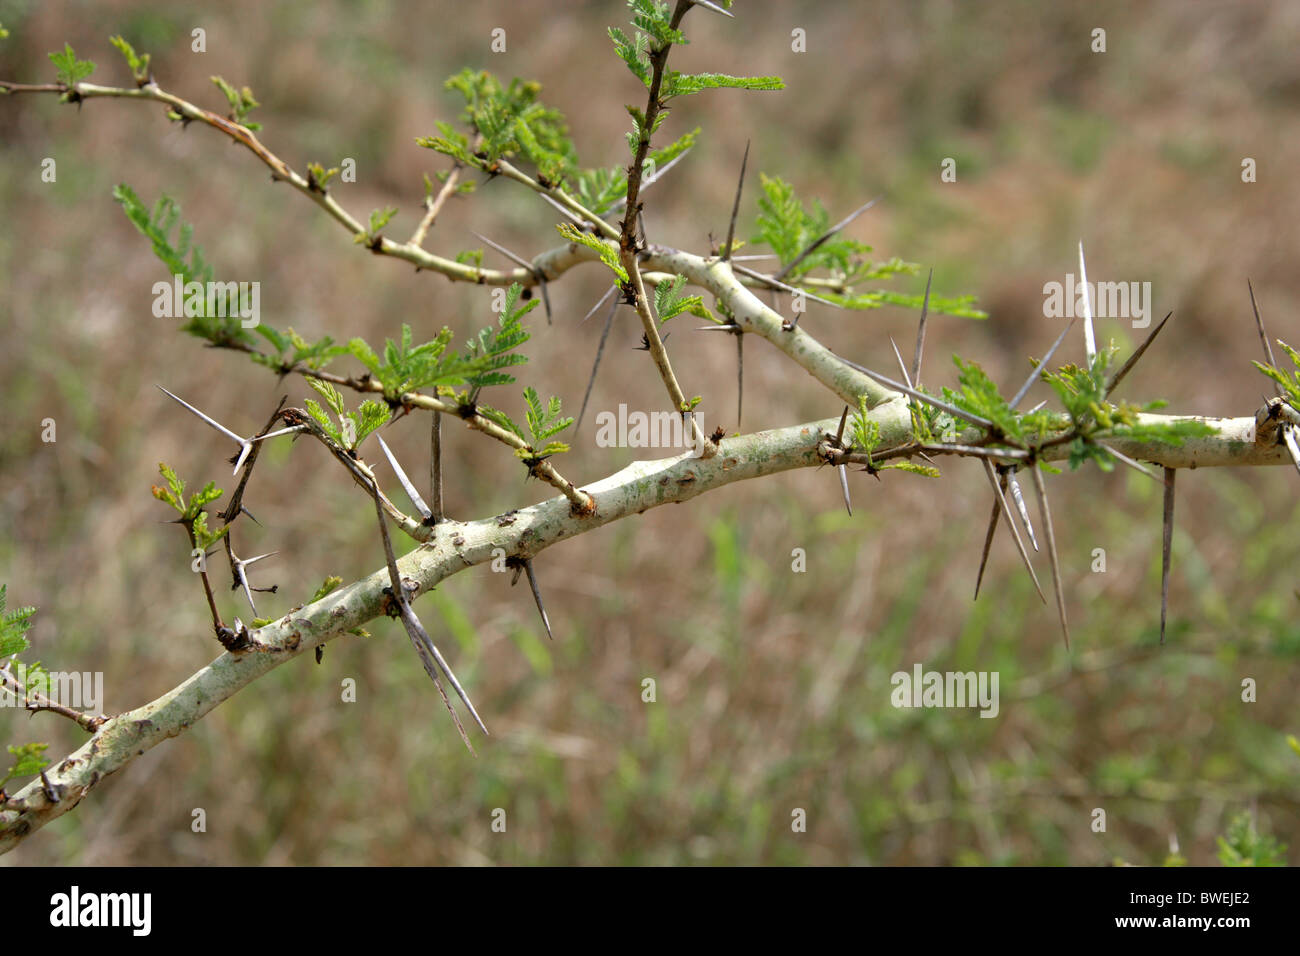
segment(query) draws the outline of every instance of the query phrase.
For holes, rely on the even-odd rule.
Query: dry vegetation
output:
[[[1300,664],[1295,475],[1281,468],[1183,475],[1168,646],[1157,649],[1160,494],[1137,476],[1087,471],[1053,480],[1075,646],[1071,674],[1051,608],[1038,603],[1005,538],[998,543],[980,602],[969,601],[987,512],[985,480],[974,462],[949,462],[938,485],[906,475],[854,476],[855,517],[845,517],[831,471],[789,473],[646,514],[560,546],[537,562],[557,640],[547,645],[527,591],[482,568],[455,577],[421,603],[496,735],[475,760],[467,755],[395,622],[272,673],[4,859],[6,863],[1049,863],[1160,862],[1174,837],[1191,863],[1214,862],[1216,834],[1243,808],[1283,842],[1298,846],[1295,697]],[[1250,415],[1265,390],[1245,285],[1252,278],[1274,335],[1296,340],[1300,72],[1295,4],[1153,4],[739,3],[742,25],[698,16],[676,67],[783,75],[787,92],[696,96],[670,117],[669,132],[704,126],[702,145],[650,194],[645,223],[653,239],[697,250],[725,231],[739,153],[752,138],[751,168],[782,175],[838,216],[879,192],[887,198],[852,228],[881,253],[934,265],[937,290],[977,293],[989,321],[938,318],[930,325],[928,381],[952,381],[950,353],[980,360],[998,382],[1018,381],[1058,328],[1042,316],[1042,284],[1068,273],[1081,235],[1093,275],[1153,282],[1157,314],[1176,318],[1131,384],[1134,396],[1167,398],[1176,412]],[[148,491],[164,458],[185,475],[223,480],[226,450],[152,388],[161,381],[236,428],[261,422],[280,395],[306,392],[231,355],[204,351],[148,312],[160,266],[109,197],[114,182],[177,197],[209,256],[227,274],[260,278],[264,316],[308,334],[394,336],[401,322],[468,335],[490,318],[486,294],[369,254],[212,131],[169,125],[156,108],[101,101],[74,108],[32,98],[0,103],[0,575],[13,603],[38,605],[33,653],[51,668],[105,671],[110,712],[151,699],[216,655],[203,602],[174,529]],[[443,162],[412,142],[458,110],[441,81],[464,64],[543,81],[546,101],[566,111],[585,163],[622,162],[625,104],[641,97],[602,32],[625,18],[622,3],[348,3],[216,5],[197,23],[176,4],[0,1],[0,76],[46,79],[45,52],[70,42],[106,76],[126,73],[106,37],[127,35],[174,90],[218,108],[211,73],[254,88],[266,141],[295,166],[356,157],[360,181],[335,193],[355,213],[395,203],[403,233],[416,223],[422,176]],[[281,588],[273,613],[306,598],[327,573],[351,579],[381,563],[366,501],[306,443],[269,449],[249,505],[266,526],[251,546],[282,553],[262,568]],[[576,323],[605,287],[594,265],[553,286],[554,328],[534,312],[529,382],[577,410],[599,329]],[[551,208],[500,181],[443,213],[428,244],[443,254],[477,246],[471,228],[530,255],[554,243]],[[475,518],[550,496],[494,444],[449,428],[448,511]],[[1002,673],[1002,717],[891,709],[888,675],[919,660],[932,669],[995,668]],[[778,426],[839,413],[824,391],[763,342],[747,348],[745,427]],[[668,345],[687,394],[704,393],[707,424],[734,425],[733,344],[680,328]],[[804,322],[841,354],[892,368],[889,335],[911,342],[914,312],[838,313],[814,306]],[[592,402],[658,404],[661,392],[630,313],[617,323]],[[84,739],[72,725],[0,710],[3,741],[39,735],[61,754]],[[580,482],[612,472],[630,456],[578,440],[565,468]],[[422,427],[385,434],[404,462],[424,460]],[[1088,30],[1108,29],[1109,53],[1087,53]],[[941,157],[959,159],[959,183],[939,184]],[[791,547],[808,549],[811,573],[790,574]],[[338,703],[341,678],[357,678],[360,703]],[[789,52],[791,27],[806,28],[811,54]],[[1098,331],[1131,346],[1134,331],[1110,320]],[[488,32],[505,26],[510,52],[488,53]],[[58,185],[39,182],[43,156],[59,159]],[[1257,158],[1260,182],[1240,183],[1240,157]],[[189,53],[191,26],[208,29],[208,53]],[[42,446],[36,422],[57,419],[59,442]],[[489,832],[491,808],[509,809],[508,834]],[[1240,703],[1239,681],[1258,679],[1259,703]],[[658,679],[659,703],[640,702],[640,679]],[[808,809],[808,833],[790,833],[792,807]],[[191,808],[207,809],[208,833],[190,833]],[[1107,834],[1088,829],[1095,806],[1109,811]],[[1107,549],[1107,573],[1089,571],[1096,547]]]

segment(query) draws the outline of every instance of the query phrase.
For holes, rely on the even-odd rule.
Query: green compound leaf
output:
[[[6,611],[6,593],[7,585],[0,585],[0,658],[6,658],[27,650],[30,645],[25,633],[31,628],[31,618],[36,611],[35,607],[19,607],[11,611]]]
[[[614,246],[586,232],[581,231],[571,223],[560,223],[555,227],[566,240],[588,247],[597,253],[603,263],[613,271],[620,281],[625,283],[629,281],[629,276],[620,263],[617,251]]]

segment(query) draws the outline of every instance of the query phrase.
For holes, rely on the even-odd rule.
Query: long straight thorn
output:
[[[1284,423],[1281,430],[1284,443],[1292,459],[1298,470],[1300,470],[1300,443],[1296,440],[1297,426],[1291,423]]]
[[[1162,646],[1165,642],[1166,626],[1171,563],[1176,469],[1165,467],[1164,472],[1164,480],[1165,486],[1163,508],[1161,609],[1160,632],[1160,642]]]
[[[238,435],[190,404],[158,384],[157,387],[170,397],[189,410],[212,427],[241,445],[246,443],[246,439]]]
[[[1099,442],[1098,444],[1119,461],[1131,468],[1158,482],[1162,480],[1157,474],[1127,455],[1108,445]]]
[[[473,748],[450,701],[442,687],[438,674],[438,667],[442,670],[484,734],[489,733],[467,694],[410,606],[396,562],[381,501],[381,493],[376,482],[372,478],[369,488],[374,501],[390,580],[390,592],[397,604],[405,629],[427,673],[434,682],[463,740],[473,754]]]
[[[472,755],[478,756],[455,709],[442,684],[437,663],[438,658],[436,647],[409,605],[404,598],[397,601],[402,623],[427,675],[431,678],[464,744]],[[466,703],[485,735],[487,732],[472,705]],[[454,676],[448,671],[448,676],[454,681]],[[467,701],[465,694],[461,693],[462,700]]]
[[[1041,552],[1036,540],[1020,484],[1012,470],[1008,469],[1004,474],[1004,479],[1010,491],[1021,521],[1027,533],[1035,552]]]
[[[734,18],[734,14],[722,7],[708,0],[689,0],[693,5],[725,16],[730,18]]]
[[[721,261],[726,262],[731,254],[736,222],[738,216],[750,144],[748,140],[742,160],[742,164],[732,212],[728,230],[726,244],[721,255]]]
[[[838,447],[843,447],[842,443],[843,435],[845,428],[849,411],[849,407],[846,405],[843,410],[840,422],[837,431],[835,442]]]
[[[301,432],[306,430],[306,426],[300,425],[295,425],[259,435],[253,436],[248,439],[249,443],[253,443],[288,434]]]
[[[1048,351],[1036,365],[1027,379],[1009,402],[1009,407],[1014,409],[1024,397],[1035,381],[1039,379],[1043,369],[1067,336],[1077,317],[1072,317]]]
[[[252,441],[238,435],[166,389],[159,385],[157,387],[212,427],[235,441],[240,445],[240,451],[232,475],[237,474],[252,450]]]
[[[849,489],[847,475],[847,466],[842,464],[837,467],[844,501],[848,514],[851,518],[852,513]]]
[[[1110,394],[1120,383],[1141,357],[1172,316],[1172,310],[1165,317],[1151,332],[1141,345],[1127,360],[1111,379],[1106,388],[1106,394]]]
[[[609,297],[615,293],[618,289],[618,285],[612,285],[605,293],[581,320],[584,323],[594,315],[599,308],[607,301]]]
[[[1082,241],[1080,240],[1079,245],[1080,279],[1084,297],[1085,315],[1085,345],[1087,358],[1090,369],[1096,354],[1096,348],[1092,309],[1087,280]]]
[[[553,640],[553,635],[548,616],[543,603],[537,583],[531,559],[524,559],[523,563],[534,598],[549,639]]]
[[[890,339],[900,370],[902,373],[905,383],[910,387],[914,387],[914,381],[905,364],[904,363],[898,348],[892,337]]]
[[[532,263],[503,246],[486,237],[471,230],[471,234],[517,264],[529,270],[539,285],[549,325],[552,321],[551,310],[546,278],[540,270],[535,267]]]
[[[577,421],[574,427],[574,434],[578,434],[592,390],[594,382],[605,346],[619,302],[617,297],[611,305],[604,324],[591,374],[584,395],[583,401]],[[615,287],[611,287],[611,294]]]
[[[921,315],[919,321],[916,346],[911,379],[911,383],[919,386],[924,343],[928,316],[928,305],[930,296],[933,271],[932,267],[928,274]]]
[[[840,304],[803,289],[788,284],[774,276],[770,276],[753,269],[737,265],[733,258],[732,263],[734,272],[763,283],[772,291],[780,291],[795,295],[800,295],[805,299],[810,300],[839,309],[846,308]]]
[[[1042,477],[1036,464],[1029,467],[1039,502],[1040,513],[1045,530],[1052,572],[1057,605],[1067,651],[1069,650],[1069,632],[1058,556],[1048,501]]]
[[[432,517],[432,512],[420,495],[381,436],[375,435],[382,450],[408,497],[426,521]]]
[[[986,474],[1013,537],[1017,550],[1041,600],[1046,604],[1047,600],[1040,585],[1026,549],[1009,507],[1006,502],[1007,475],[1004,471],[1001,476],[1001,485],[994,477],[993,467],[987,459],[981,459]]]
[[[857,218],[877,203],[882,197],[878,196],[863,204],[804,248],[799,254],[776,275],[777,280],[783,279],[810,254],[849,225]]]
[[[977,600],[987,562],[1001,513],[1001,505],[995,489],[995,493],[992,505],[992,512],[989,519],[976,581],[973,600]]]
[[[1268,364],[1275,368],[1276,364],[1270,342],[1265,331],[1264,325],[1256,301],[1253,291],[1253,286],[1248,278],[1248,288],[1257,328]],[[1275,382],[1274,386],[1278,395],[1282,396],[1282,390],[1280,384]]]
[[[580,226],[583,225],[583,221],[579,216],[545,193],[538,193],[540,197],[576,224]]]
[[[835,356],[843,363],[865,374],[879,383],[902,392],[919,401],[933,406],[978,426],[985,428],[993,428],[993,423],[984,417],[957,407],[898,382],[840,356]]]

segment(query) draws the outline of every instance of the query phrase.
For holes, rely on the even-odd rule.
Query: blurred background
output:
[[[79,807],[0,860],[4,864],[1159,864],[1175,850],[1192,864],[1216,863],[1219,837],[1240,813],[1283,844],[1300,845],[1300,759],[1285,738],[1299,731],[1298,477],[1285,468],[1181,474],[1167,645],[1159,649],[1160,487],[1126,469],[1049,477],[1074,639],[1066,654],[1053,608],[1039,603],[1003,528],[978,603],[971,598],[990,499],[978,464],[951,460],[942,479],[851,473],[855,515],[846,516],[832,470],[792,472],[646,513],[546,551],[535,564],[557,638],[548,643],[525,585],[481,567],[454,576],[416,606],[494,731],[469,757],[399,627],[389,620],[276,670],[102,785]],[[694,11],[675,69],[784,76],[785,92],[713,91],[676,103],[657,141],[702,126],[701,145],[646,197],[650,239],[701,252],[726,230],[740,154],[753,141],[739,235],[751,235],[760,170],[823,202],[833,222],[875,194],[885,196],[848,234],[924,268],[885,287],[920,294],[930,265],[938,294],[975,294],[988,320],[936,317],[929,326],[925,382],[953,384],[952,353],[979,361],[999,383],[1018,384],[1060,329],[1043,315],[1043,283],[1066,280],[1083,238],[1092,279],[1152,282],[1154,318],[1176,317],[1125,386],[1125,398],[1166,398],[1175,412],[1249,416],[1272,389],[1249,363],[1260,355],[1245,282],[1251,278],[1272,335],[1297,341],[1300,127],[1300,5],[1280,3],[741,2],[734,21]],[[162,383],[239,432],[258,428],[284,393],[297,405],[311,392],[232,353],[210,351],[151,314],[151,286],[167,273],[110,197],[114,183],[176,198],[219,277],[260,281],[263,320],[314,337],[394,339],[405,321],[426,339],[447,324],[461,342],[494,319],[488,293],[367,253],[316,208],[211,129],[168,124],[160,107],[107,99],[61,107],[53,96],[0,97],[0,574],[12,606],[38,606],[28,658],[57,670],[103,671],[108,713],[147,703],[217,656],[201,589],[190,572],[187,542],[149,491],[164,460],[191,482],[231,488],[227,446],[153,387]],[[645,101],[604,32],[629,20],[623,3],[355,2],[179,4],[0,0],[0,78],[52,82],[48,53],[67,43],[100,66],[91,82],[131,85],[113,33],[151,54],[162,87],[224,114],[212,74],[254,89],[264,142],[294,168],[355,158],[358,178],[332,191],[354,216],[397,205],[388,235],[405,239],[420,218],[421,180],[448,162],[413,143],[462,109],[442,81],[465,65],[542,82],[542,100],[566,112],[584,166],[626,164],[626,104]],[[307,599],[328,573],[352,580],[383,563],[370,506],[318,448],[281,442],[267,449],[245,502],[265,527],[240,524],[239,552],[281,551],[255,568],[268,617]],[[524,383],[580,406],[600,327],[578,322],[608,285],[600,266],[584,266],[551,285],[554,327],[535,311],[521,382],[484,397],[520,418]],[[659,407],[662,392],[630,309],[619,312],[583,428],[559,467],[581,485],[648,454],[594,446],[594,411]],[[444,256],[479,247],[473,229],[529,257],[556,244],[552,208],[506,181],[494,181],[444,210],[426,245]],[[550,498],[499,444],[446,424],[448,513],[469,520]],[[842,406],[757,337],[747,347],[745,430],[829,417]],[[915,311],[836,312],[813,304],[802,325],[836,351],[886,371],[915,338]],[[734,343],[693,333],[687,316],[667,343],[679,377],[708,420],[734,429]],[[926,668],[999,672],[1001,714],[892,708],[890,674]],[[0,708],[0,742],[48,741],[55,760],[86,739],[67,721]],[[399,422],[384,435],[413,475],[427,462],[427,420]],[[1097,332],[1129,351],[1142,332],[1106,319]],[[808,573],[791,573],[792,548],[807,550]],[[939,181],[944,157],[957,159],[957,183]],[[41,182],[43,158],[57,159],[57,183]],[[57,420],[57,443],[40,442],[44,418]],[[1242,183],[1242,158],[1256,160],[1258,182]],[[642,679],[657,680],[657,703],[641,701]],[[190,832],[193,809],[206,810],[207,833]],[[507,810],[507,832],[491,832],[493,808]],[[358,702],[341,702],[343,679],[357,681]],[[1106,53],[1091,52],[1093,28],[1106,29]],[[793,29],[806,30],[807,53],[791,52]],[[193,28],[206,30],[206,53],[191,52]],[[807,833],[791,832],[794,809],[807,811]],[[1243,679],[1257,681],[1257,701],[1241,702]],[[223,589],[225,616],[248,611]]]

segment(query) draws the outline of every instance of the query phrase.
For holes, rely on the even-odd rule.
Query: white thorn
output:
[[[1080,279],[1083,292],[1085,312],[1085,347],[1090,369],[1096,353],[1096,348],[1092,310],[1088,288],[1082,241],[1080,239],[1079,245]]]

